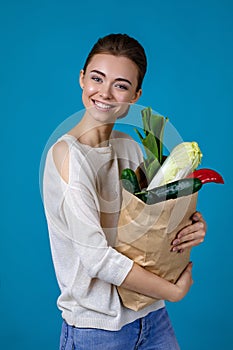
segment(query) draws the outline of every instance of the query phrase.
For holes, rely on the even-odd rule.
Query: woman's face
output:
[[[129,104],[135,103],[139,98],[141,94],[141,90],[137,91],[136,90],[138,83],[138,69],[135,63],[126,57],[120,56],[116,56],[109,54],[95,54],[88,65],[85,74],[83,70],[80,73],[80,85],[83,90],[82,98],[85,108],[97,111],[108,115],[118,107],[118,117],[126,111]],[[122,110],[119,112],[120,105]]]

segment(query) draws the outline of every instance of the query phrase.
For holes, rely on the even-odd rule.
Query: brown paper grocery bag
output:
[[[123,189],[123,201],[118,226],[118,233],[116,245],[117,250],[148,270],[174,283],[175,283],[187,265],[190,259],[190,250],[186,249],[183,253],[171,252],[171,243],[182,228],[191,223],[190,217],[196,211],[197,193],[187,196],[169,200],[159,203],[151,205],[146,204],[130,193]],[[155,302],[157,300],[120,287],[117,288],[122,301],[125,306],[136,311]]]

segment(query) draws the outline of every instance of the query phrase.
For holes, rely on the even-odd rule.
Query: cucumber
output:
[[[133,194],[141,191],[136,174],[135,173],[132,169],[128,168],[127,168],[123,170],[121,174],[121,178],[123,187],[129,192]]]
[[[197,178],[184,178],[167,184],[150,190],[148,191],[137,192],[134,194],[140,198],[141,199],[142,198],[146,199],[144,201],[148,204],[153,204],[167,200],[171,199],[175,199],[180,197],[189,195],[196,192],[200,190],[202,186],[202,182]]]

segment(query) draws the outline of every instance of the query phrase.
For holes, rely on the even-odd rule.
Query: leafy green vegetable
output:
[[[166,159],[148,186],[148,190],[168,183],[172,181],[178,180],[185,177],[195,170],[200,163],[201,162],[202,154],[197,142],[182,142],[175,147],[170,154]]]
[[[144,137],[138,129],[135,129],[141,141],[145,151],[146,156],[144,159],[144,166],[148,181],[149,183],[160,167],[162,163],[163,157],[163,140],[164,128],[166,123],[169,119],[157,114],[153,114],[151,107],[147,107],[142,110],[142,116]]]

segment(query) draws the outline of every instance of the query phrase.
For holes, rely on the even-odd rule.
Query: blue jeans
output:
[[[146,316],[122,327],[119,331],[112,331],[89,328],[78,328],[68,325],[64,320],[62,327],[60,342],[60,350],[178,350],[180,349],[175,336],[166,308],[162,308],[154,312],[152,312]]]

